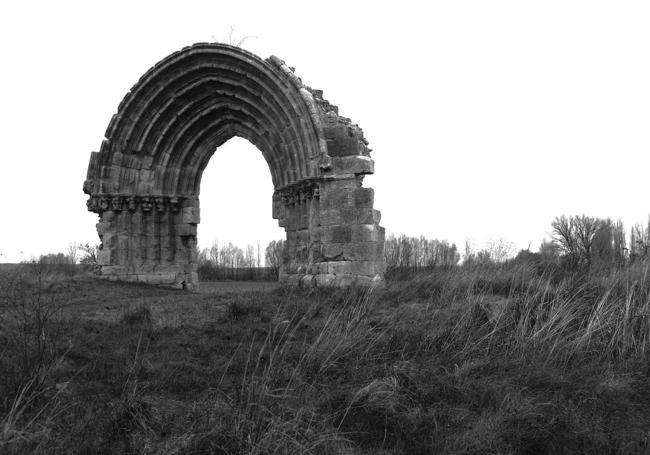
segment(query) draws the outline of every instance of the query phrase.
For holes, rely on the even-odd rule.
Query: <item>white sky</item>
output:
[[[177,49],[197,41],[227,41],[231,25],[236,39],[255,34],[243,47],[265,58],[273,53],[288,62],[308,86],[323,89],[326,97],[363,128],[373,150],[377,173],[365,182],[376,189],[375,207],[383,212],[382,224],[390,232],[447,239],[461,245],[467,237],[477,243],[503,237],[522,247],[539,245],[555,215],[584,213],[602,217],[622,218],[628,225],[647,220],[650,128],[650,1],[556,1],[334,2],[224,1],[142,2],[132,1],[99,2],[3,2],[0,6],[0,117],[0,262],[20,260],[37,254],[63,250],[71,242],[96,242],[96,215],[87,212],[82,187],[90,152],[99,148],[106,126],[125,93],[151,65]],[[215,153],[202,181],[202,218],[199,242],[204,247],[216,239],[242,244],[279,238],[282,233],[270,216],[272,184],[261,154],[244,140],[232,140]]]

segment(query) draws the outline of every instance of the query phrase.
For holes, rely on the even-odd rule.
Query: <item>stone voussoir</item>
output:
[[[275,191],[272,196],[272,214],[287,234],[280,267],[280,280],[294,286],[345,286],[372,282],[382,274],[384,231],[379,225],[381,215],[374,207],[374,191],[362,186],[363,175],[375,172],[367,142],[360,127],[339,113],[339,108],[323,98],[323,91],[308,88],[285,62],[275,56],[265,60],[237,47],[213,43],[198,43],[171,54],[145,73],[123,99],[112,117],[98,152],[92,152],[82,190],[88,194],[87,209],[100,216],[97,230],[103,244],[97,258],[102,277],[192,288],[198,286],[197,226],[200,222],[199,192],[202,173],[215,149],[233,136],[245,137],[261,150],[268,163]],[[248,75],[235,85],[226,76],[227,72]],[[217,116],[209,123],[202,120],[210,108]],[[242,112],[261,112],[259,118],[242,118]],[[220,122],[226,125],[220,132],[209,129]]]

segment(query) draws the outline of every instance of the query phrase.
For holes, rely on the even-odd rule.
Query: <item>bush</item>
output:
[[[28,271],[17,271],[0,275],[0,341],[5,347],[0,358],[0,394],[3,398],[0,405],[0,450],[9,453],[30,452],[42,448],[48,438],[56,416],[62,405],[61,396],[69,383],[53,384],[55,373],[64,362],[68,349],[61,349],[57,323],[60,303],[56,294],[49,291],[49,277],[41,263],[33,263]]]

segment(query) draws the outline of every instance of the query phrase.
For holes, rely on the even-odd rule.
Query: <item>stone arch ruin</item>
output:
[[[108,126],[99,152],[92,152],[83,191],[89,195],[88,210],[99,215],[97,230],[102,243],[98,261],[100,275],[112,279],[192,287],[198,285],[196,243],[197,225],[199,221],[199,190],[202,173],[214,151],[233,136],[245,138],[261,151],[269,167],[275,190],[272,197],[273,216],[286,231],[286,244],[279,279],[290,284],[324,286],[368,285],[381,280],[383,272],[384,229],[379,226],[380,213],[373,208],[374,190],[361,186],[364,175],[374,173],[374,164],[361,129],[349,119],[338,115],[338,108],[324,99],[322,91],[307,87],[283,61],[272,55],[267,61],[239,48],[221,44],[198,43],[171,54],[146,72],[125,96]],[[248,185],[245,168],[241,180],[242,186]],[[236,197],[238,189],[234,188],[229,197]]]

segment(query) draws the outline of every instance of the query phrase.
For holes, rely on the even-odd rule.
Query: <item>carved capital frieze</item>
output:
[[[180,202],[178,198],[174,197],[173,197],[169,199],[169,207],[171,212],[176,213],[180,210]]]
[[[160,197],[156,197],[155,200],[155,205],[156,209],[159,213],[163,213],[166,211],[167,207],[167,202],[166,198]]]
[[[130,196],[126,198],[127,207],[130,212],[134,212],[137,210],[138,206],[138,200],[136,196]]]
[[[152,198],[148,196],[147,196],[140,198],[140,202],[141,210],[144,212],[150,212],[153,208],[154,203]]]
[[[119,212],[126,210],[132,213],[140,210],[144,212],[150,212],[154,210],[159,213],[164,213],[168,211],[172,213],[178,213],[180,209],[183,198],[175,196],[174,197],[162,196],[141,196],[131,195],[127,196],[119,195],[101,194],[99,195],[91,195],[86,204],[89,211],[100,214],[107,211]]]
[[[100,211],[103,212],[108,210],[110,206],[110,198],[107,196],[100,196],[99,199],[98,206]]]
[[[86,203],[88,211],[97,213],[98,212],[99,212],[98,202],[98,198],[94,196],[90,196]]]
[[[307,180],[278,189],[274,193],[274,199],[282,202],[286,206],[293,206],[304,203],[320,196],[320,192],[319,181],[315,179],[316,180]]]
[[[122,210],[124,199],[123,197],[119,196],[112,196],[110,200],[111,200],[111,208],[114,212],[118,212]]]

